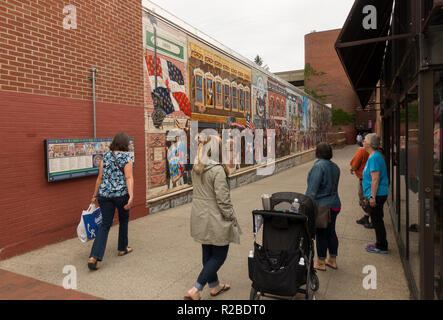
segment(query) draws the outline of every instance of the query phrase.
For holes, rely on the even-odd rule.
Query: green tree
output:
[[[332,124],[335,125],[347,125],[353,123],[355,119],[355,114],[351,114],[340,108],[336,109],[333,108],[332,111]]]
[[[262,66],[263,64],[263,60],[257,53],[257,55],[254,59],[254,61],[258,66]]]
[[[309,80],[311,76],[321,76],[327,74],[324,72],[320,72],[315,70],[310,64],[311,63],[306,63],[304,72],[305,82]]]
[[[309,95],[316,99],[323,101],[323,99],[327,97],[327,95],[322,95],[318,94],[315,90],[311,90],[306,88],[303,90]]]
[[[317,71],[309,64],[311,63],[306,63],[305,65],[304,74],[305,86],[308,86],[308,82],[311,78],[313,76],[321,76],[326,74],[325,72]],[[321,95],[320,93],[313,89],[305,88],[305,92],[315,98],[324,102],[324,99],[329,95]],[[320,89],[318,89],[318,91],[323,91]]]

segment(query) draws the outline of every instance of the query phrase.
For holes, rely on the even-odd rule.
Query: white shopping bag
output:
[[[91,203],[87,210],[83,210],[80,221],[77,228],[77,234],[80,241],[84,243],[90,240],[95,238],[97,235],[99,225],[102,223],[102,217],[101,212],[99,207],[96,207],[94,203]]]

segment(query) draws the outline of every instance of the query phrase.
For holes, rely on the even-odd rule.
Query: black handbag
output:
[[[369,199],[365,197],[363,197],[360,201],[359,203],[364,212],[369,213],[369,215],[372,211],[372,207],[370,205]]]

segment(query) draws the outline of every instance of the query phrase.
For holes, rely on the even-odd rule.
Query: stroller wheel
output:
[[[314,292],[318,290],[319,288],[319,280],[317,274],[313,273],[311,273],[310,285],[310,289]]]
[[[306,290],[305,299],[308,300],[316,300],[315,295],[315,289],[314,291],[315,284],[312,280],[312,276],[311,278],[311,282],[310,280],[309,283],[306,284]],[[318,290],[318,287],[317,288]]]
[[[250,300],[259,300],[260,298],[260,294],[255,288],[251,287],[250,294]]]

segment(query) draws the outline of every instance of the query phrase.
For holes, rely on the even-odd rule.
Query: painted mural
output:
[[[252,115],[251,110],[251,70],[247,67],[194,39],[189,39],[188,48],[189,55],[188,60],[188,70],[190,77],[189,81],[190,85],[190,96],[192,107],[192,119],[201,122],[213,122],[228,126],[232,122],[239,123],[243,125],[250,121]]]
[[[220,135],[223,129],[263,129],[263,144],[266,148],[268,129],[275,130],[275,148],[277,158],[301,152],[313,148],[319,141],[324,141],[331,116],[331,110],[290,87],[288,83],[281,81],[252,64],[248,65],[240,59],[225,53],[200,41],[198,37],[182,31],[159,18],[154,26],[148,16],[143,16],[143,24],[146,140],[147,148],[147,199],[153,198],[192,186],[190,156],[190,121],[198,122],[198,131],[208,128],[215,129]],[[155,126],[153,119],[154,105],[152,95],[153,91],[159,97],[156,109],[160,108],[165,115],[161,126]],[[237,158],[241,158],[241,164],[230,167],[235,171],[254,164],[246,163],[245,150],[251,150],[255,147],[247,144],[242,140],[241,154]],[[157,54],[155,58],[154,47],[157,43]],[[185,133],[181,136],[177,132]]]

